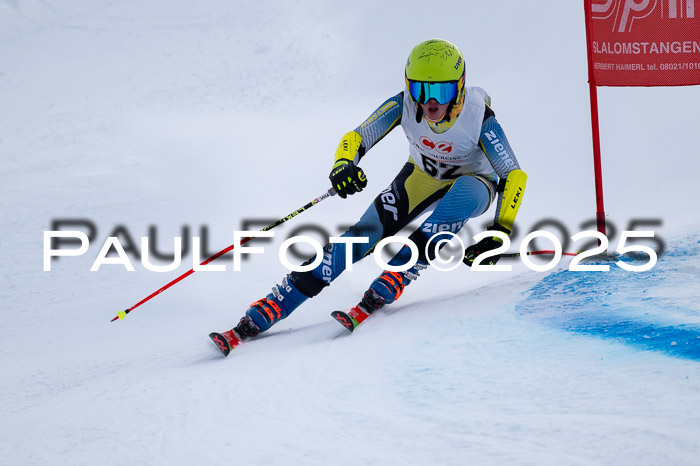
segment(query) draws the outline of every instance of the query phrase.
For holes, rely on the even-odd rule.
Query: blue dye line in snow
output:
[[[645,350],[661,351],[677,357],[692,359],[700,361],[700,328],[687,328],[683,325],[673,326],[660,326],[655,324],[629,320],[613,321],[607,319],[599,323],[590,318],[578,325],[570,326],[567,330],[577,333],[611,339]]]
[[[551,326],[575,333],[612,340],[644,350],[659,351],[672,356],[700,361],[700,326],[694,323],[700,315],[700,307],[695,299],[687,299],[687,289],[700,289],[700,243],[695,238],[681,246],[669,250],[650,272],[636,273],[626,271],[611,263],[611,272],[573,272],[566,270],[553,273],[529,290],[530,295],[515,307],[523,315],[539,319]],[[668,290],[678,288],[679,299],[668,297]],[[666,293],[654,293],[655,289],[663,288]]]

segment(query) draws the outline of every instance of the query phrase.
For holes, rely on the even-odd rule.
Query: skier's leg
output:
[[[380,240],[389,236],[393,236],[442,197],[443,197],[454,181],[438,181],[419,170],[413,162],[409,160],[389,186],[376,197],[373,203],[365,212],[359,222],[352,226],[342,237],[366,237],[369,241],[365,243],[356,243],[352,245],[352,263],[357,262],[369,254]],[[330,243],[324,247],[324,255],[322,263],[310,272],[293,272],[289,278],[303,292],[309,296],[314,296],[339,276],[346,269],[346,245],[342,243]]]
[[[377,196],[358,222],[347,231],[342,237],[368,237],[369,243],[356,243],[352,245],[352,263],[357,262],[371,252],[378,241],[385,237],[394,235],[424,211],[447,191],[451,183],[434,180],[420,170],[411,161],[406,163],[389,187]],[[318,294],[346,269],[346,245],[341,243],[330,243],[324,247],[324,256],[320,265],[311,271],[290,273],[281,285],[274,286],[272,293],[252,304],[237,328],[244,336],[251,336],[268,329],[275,323],[285,318],[307,299]]]
[[[306,300],[318,294],[345,270],[345,245],[340,243],[329,243],[324,248],[324,254],[321,264],[313,270],[305,272],[292,272],[284,278],[282,284],[273,287],[272,293],[250,305],[239,325],[244,336],[253,336],[260,332],[264,332],[277,322],[285,318]],[[369,243],[359,243],[353,244],[353,263],[360,259],[381,239],[382,229],[381,221],[374,205],[371,205],[367,210],[358,223],[352,226],[343,236],[362,237],[369,237]]]
[[[345,245],[338,243],[329,243],[324,248],[324,254],[321,264],[313,270],[305,272],[292,272],[284,278],[281,285],[275,285],[269,295],[251,304],[244,317],[239,324],[244,335],[253,336],[260,332],[264,332],[277,322],[285,318],[306,300],[318,294],[345,270]],[[381,237],[382,228],[380,219],[374,205],[370,205],[360,221],[351,227],[343,236],[359,237],[364,236],[369,238],[369,243],[353,244],[353,263],[363,257],[366,253]]]
[[[396,272],[384,271],[370,286],[363,299],[364,307],[373,307],[367,311],[372,311],[396,300],[403,292],[405,287],[418,277],[420,271],[426,268],[429,260],[434,259],[435,251],[434,245],[442,239],[449,239],[450,235],[435,233],[444,232],[457,233],[468,219],[480,216],[487,210],[495,195],[495,186],[491,181],[482,177],[472,176],[462,176],[456,181],[445,195],[437,204],[433,212],[409,238],[417,246],[419,253],[419,258],[416,264],[405,272]],[[411,259],[411,251],[408,246],[404,246],[388,264],[394,266],[406,264]]]

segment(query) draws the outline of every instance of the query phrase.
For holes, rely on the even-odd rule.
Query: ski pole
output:
[[[554,255],[556,251],[552,250],[540,250],[536,251],[528,251],[525,255]],[[502,257],[520,257],[522,253],[508,253],[499,255]],[[561,255],[576,256],[578,253],[566,252],[562,252]]]
[[[133,310],[187,277],[195,272],[193,268],[178,277],[129,308],[118,312],[116,317],[111,320],[111,323],[119,319],[123,319]],[[323,200],[336,194],[335,190],[331,187],[327,192],[313,200],[297,210],[288,215],[261,229],[260,231],[268,231],[283,223],[295,217]],[[226,248],[218,252],[201,263],[202,266],[206,265],[232,250],[235,245],[231,245]],[[241,238],[240,245],[244,244],[252,238],[250,237]]]

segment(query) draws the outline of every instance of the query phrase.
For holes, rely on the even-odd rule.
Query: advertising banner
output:
[[[589,50],[592,69],[592,84],[599,86],[676,86],[700,84],[700,0],[592,0],[586,3],[589,28]]]

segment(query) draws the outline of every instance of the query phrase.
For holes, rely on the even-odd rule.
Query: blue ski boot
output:
[[[400,297],[406,287],[414,280],[418,278],[420,271],[426,269],[427,265],[419,261],[413,267],[403,272],[397,272],[385,271],[371,284],[369,289],[365,294],[362,301],[363,306],[370,313],[388,304],[392,303]]]
[[[280,285],[276,285],[272,288],[272,292],[265,297],[251,304],[245,315],[241,320],[236,328],[240,335],[244,338],[251,337],[267,330],[277,322],[285,318],[290,314],[301,304],[309,298],[300,291],[285,277]]]

